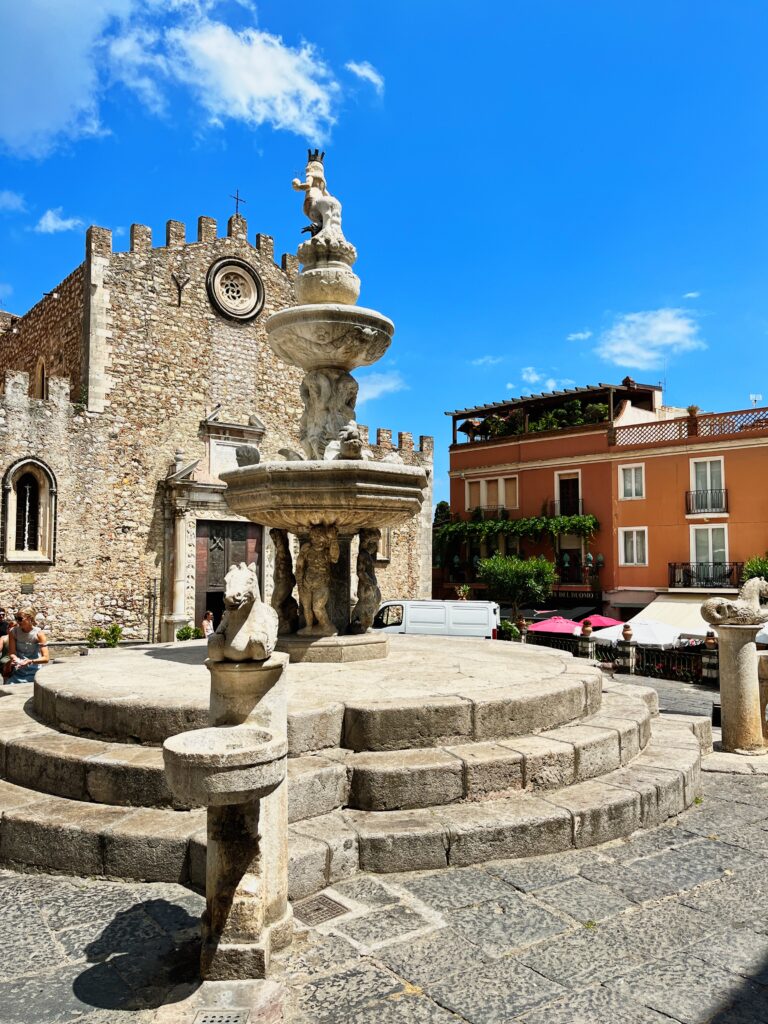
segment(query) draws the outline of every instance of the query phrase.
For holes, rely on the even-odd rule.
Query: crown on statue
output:
[[[325,156],[325,151],[321,152],[317,148],[313,151],[308,148],[308,155],[307,159],[308,163],[316,162],[322,164]]]

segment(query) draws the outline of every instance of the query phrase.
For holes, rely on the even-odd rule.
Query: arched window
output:
[[[18,478],[16,485],[15,550],[20,551],[37,551],[39,547],[40,497],[40,488],[36,476],[30,472],[25,472]]]
[[[37,361],[34,380],[34,390],[33,397],[40,399],[48,399],[48,381],[45,360],[41,355]]]
[[[49,468],[38,459],[24,459],[14,464],[7,470],[3,482],[3,553],[6,562],[36,562],[53,563],[55,559],[56,519],[56,503],[57,491],[55,478]]]

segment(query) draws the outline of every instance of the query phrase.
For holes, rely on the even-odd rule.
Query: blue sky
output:
[[[557,386],[634,378],[666,382],[668,402],[711,409],[747,408],[750,393],[768,393],[765,350],[768,339],[768,135],[768,5],[762,0],[644,0],[539,0],[531,2],[388,0],[387,4],[162,0],[28,0],[0,5],[0,96],[0,302],[21,314],[82,260],[83,228],[92,222],[114,228],[121,248],[131,222],[148,223],[161,242],[167,218],[187,221],[190,238],[201,213],[226,221],[236,186],[246,198],[249,229],[275,235],[277,252],[294,250],[301,237],[300,199],[290,189],[290,179],[302,170],[307,143],[325,146],[330,189],[343,200],[345,233],[360,251],[361,302],[392,316],[398,329],[390,353],[379,366],[364,372],[360,422],[436,437],[436,498],[445,497],[449,423],[442,411]]]

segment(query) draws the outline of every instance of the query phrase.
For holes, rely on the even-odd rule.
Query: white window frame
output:
[[[6,563],[26,563],[55,564],[57,488],[55,477],[49,468],[38,459],[22,459],[10,466],[5,475],[3,483],[3,556]],[[30,473],[37,479],[39,499],[39,546],[35,549],[17,549],[15,545],[17,498],[16,484],[25,473]]]
[[[689,538],[690,560],[690,564],[696,564],[696,556],[695,531],[700,530],[724,529],[725,563],[730,563],[729,540],[728,524],[722,521],[710,524],[691,524],[689,528]],[[711,535],[710,537],[710,554],[712,550]]]
[[[726,490],[727,486],[725,476],[724,456],[703,456],[705,457],[690,458],[689,463],[689,473],[690,491],[697,491],[695,479],[695,463],[712,462],[718,461],[721,465],[721,473],[722,489]]]
[[[506,474],[498,477],[498,484],[499,506],[508,509],[518,509],[520,506],[520,481],[519,474]],[[516,501],[514,505],[508,503],[507,496],[507,480],[515,480]],[[500,499],[503,495],[503,500]]]
[[[558,504],[560,503],[560,497],[559,482],[561,477],[571,478],[575,475],[578,479],[578,501],[583,502],[582,475],[581,467],[574,469],[554,470],[554,484],[553,501]]]
[[[648,528],[643,526],[619,528],[618,533],[618,544],[619,548],[618,553],[618,563],[620,567],[647,567],[649,564],[649,551]],[[630,533],[636,534],[641,532],[645,534],[645,562],[627,562],[624,558],[624,538],[625,534]]]
[[[646,488],[645,467],[645,463],[629,463],[627,464],[619,464],[618,469],[618,492],[619,500],[630,501],[644,500],[646,496]],[[623,472],[626,468],[632,470],[641,469],[642,493],[639,495],[626,496],[623,492],[623,485],[624,481]]]

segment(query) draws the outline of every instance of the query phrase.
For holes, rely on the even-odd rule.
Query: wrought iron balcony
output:
[[[690,514],[714,512],[728,512],[727,489],[722,489],[686,491],[686,512]]]
[[[583,515],[583,498],[578,498],[567,498],[559,500],[552,500],[548,502],[547,509],[548,516],[560,516]]]
[[[673,588],[700,588],[704,589],[721,588],[739,588],[744,562],[686,562],[684,563],[669,563],[669,572],[668,587]]]

